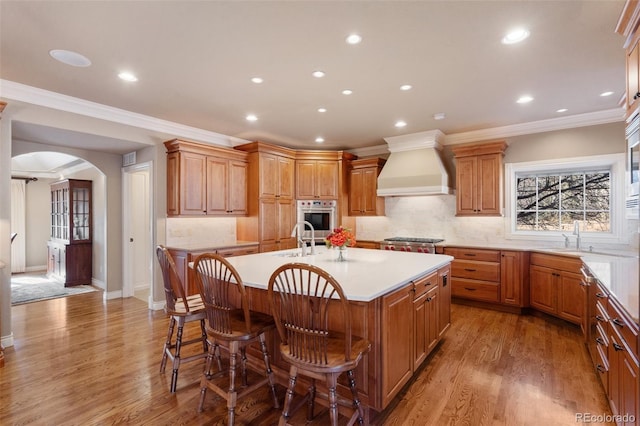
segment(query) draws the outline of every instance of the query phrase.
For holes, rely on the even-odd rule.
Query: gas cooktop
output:
[[[431,244],[435,244],[444,241],[444,239],[428,238],[403,237],[394,237],[390,238],[383,239],[388,242],[401,242],[412,243]]]

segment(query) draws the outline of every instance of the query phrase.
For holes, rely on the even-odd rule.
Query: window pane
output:
[[[538,218],[538,230],[560,230],[559,223],[559,211],[544,211],[539,213]]]
[[[608,211],[610,202],[610,174],[606,172],[604,173],[589,173],[585,175],[586,180],[585,191],[585,209],[590,210],[599,210]]]
[[[517,178],[517,201],[516,210],[526,210],[535,209],[537,201],[536,194],[536,177],[523,177],[521,178]]]
[[[584,209],[584,201],[583,197],[584,191],[584,174],[573,174],[571,175],[562,175],[561,178],[562,182],[561,186],[562,196],[562,210],[580,210]]]
[[[535,211],[521,211],[517,213],[516,224],[516,230],[535,230],[535,224],[536,216]]]
[[[573,232],[574,226],[574,221],[578,220],[580,221],[584,220],[584,211],[576,212],[571,212],[563,211],[561,215],[561,229],[564,231],[569,231]],[[581,230],[583,229],[583,225],[581,225]]]
[[[538,209],[542,210],[553,209],[559,209],[559,176],[542,176],[538,178]]]
[[[581,226],[581,230],[588,232],[610,232],[610,217],[609,212],[586,212],[586,221]]]

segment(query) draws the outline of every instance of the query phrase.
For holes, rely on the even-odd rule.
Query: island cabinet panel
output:
[[[530,303],[532,307],[579,325],[583,324],[583,320],[586,313],[587,296],[582,284],[582,276],[581,272],[582,262],[579,258],[538,253],[532,253],[530,263]]]
[[[388,295],[383,296],[382,305],[382,346],[386,349],[382,356],[382,400],[384,407],[388,404],[409,380],[413,376],[414,366],[414,318],[413,301],[414,285],[410,284]]]
[[[413,294],[414,325],[413,366],[413,370],[417,369],[422,363],[438,341],[439,333],[438,327],[439,315],[438,303],[441,301],[438,298],[438,273],[435,272],[414,282]]]
[[[438,329],[439,327],[439,337],[441,338],[450,327],[451,319],[451,309],[450,311],[451,300],[450,265],[443,267],[438,270],[438,282],[440,303],[439,312]]]

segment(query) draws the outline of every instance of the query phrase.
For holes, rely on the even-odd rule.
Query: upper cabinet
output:
[[[451,147],[455,157],[456,169],[456,216],[502,216],[503,159],[504,153],[507,145],[504,141],[477,144],[468,144]]]
[[[260,189],[259,193],[259,197],[267,197],[293,199],[294,189],[294,159],[274,153],[261,152],[259,155],[257,173],[259,174],[257,182]]]
[[[633,0],[628,0],[625,4],[616,27],[616,32],[625,37],[624,46],[626,50],[626,66],[627,70],[626,99],[627,117],[637,114],[640,97],[640,50],[638,44],[640,37],[640,33],[638,29],[640,22],[640,2]]]
[[[377,179],[386,161],[380,158],[357,159],[351,162],[349,196],[349,216],[385,216],[385,210],[384,197],[377,197]]]
[[[326,151],[298,151],[296,154],[296,199],[322,199],[337,200],[339,192],[339,164],[336,156],[336,152]]]
[[[248,166],[246,153],[197,143],[175,139],[164,143],[167,149],[167,216],[190,216],[201,215],[224,216],[239,216],[247,214],[247,188]]]

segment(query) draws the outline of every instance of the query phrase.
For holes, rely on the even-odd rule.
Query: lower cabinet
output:
[[[79,243],[69,244],[65,242],[49,241],[47,245],[48,255],[47,276],[51,278],[62,282],[66,287],[78,285],[90,285],[92,278],[92,243]]]
[[[536,253],[532,253],[530,271],[530,305],[539,310],[561,318],[581,326],[585,314],[586,296],[582,283],[582,276],[580,272],[582,265],[581,259],[564,256],[558,256]]]
[[[448,281],[449,265],[416,280],[382,298],[382,345],[388,352],[382,355],[382,400],[384,407],[394,398],[439,342],[449,325],[450,315],[443,312],[450,310],[449,285]],[[442,290],[441,286],[444,281],[446,290]]]
[[[438,324],[439,332],[439,337],[442,337],[449,328],[451,324],[451,284],[450,273],[451,269],[449,264],[445,267],[443,267],[438,270],[438,280],[440,305],[439,308],[439,320]]]
[[[196,251],[177,248],[170,248],[169,250],[174,260],[178,274],[185,289],[185,293],[187,296],[195,294],[199,291],[197,287],[195,271],[187,266],[196,259],[200,254],[207,253],[217,253],[225,257],[236,256],[259,253],[258,244],[252,245],[202,250]]]

